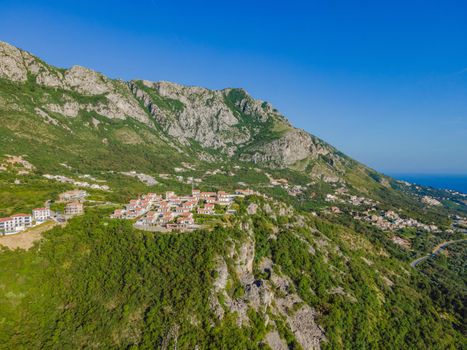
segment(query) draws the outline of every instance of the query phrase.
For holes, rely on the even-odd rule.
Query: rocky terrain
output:
[[[433,281],[408,264],[416,257],[429,253],[432,247],[465,234],[467,210],[465,194],[422,187],[392,179],[353,160],[319,138],[295,127],[268,102],[256,100],[239,87],[215,90],[172,83],[141,80],[121,81],[77,65],[66,69],[51,66],[27,52],[0,41],[0,212],[5,216],[49,203],[61,211],[60,203],[52,201],[61,192],[77,188],[89,191],[89,205],[84,216],[71,219],[67,227],[55,228],[27,251],[0,251],[0,275],[0,347],[13,348],[210,348],[287,349],[388,348],[453,348],[464,340],[461,331],[462,320],[461,293],[443,301]],[[114,209],[143,193],[171,191],[188,194],[194,185],[203,191],[230,191],[249,188],[259,195],[236,200],[232,213],[204,219],[203,229],[189,234],[174,233],[162,235],[136,230],[130,223],[108,218]]]
[[[293,128],[287,120],[267,102],[254,99],[241,89],[226,89],[217,91],[165,82],[133,81],[128,82],[110,79],[99,73],[77,65],[69,69],[60,69],[50,66],[27,52],[14,47],[4,42],[0,42],[0,78],[19,83],[30,83],[59,92],[53,96],[47,94],[35,103],[34,113],[53,125],[61,125],[52,115],[57,114],[73,119],[83,112],[92,112],[110,119],[120,119],[131,118],[152,128],[158,128],[167,136],[186,146],[196,144],[205,149],[220,150],[222,155],[239,157],[239,159],[279,166],[292,166],[300,162],[312,163],[320,161],[335,169],[347,160],[329,145],[304,131]],[[99,120],[93,117],[91,125],[95,127],[99,126]],[[22,110],[13,101],[7,107]]]

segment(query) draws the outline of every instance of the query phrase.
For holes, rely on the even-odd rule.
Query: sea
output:
[[[421,174],[388,174],[397,179],[406,181],[412,183],[426,186],[430,186],[435,188],[455,190],[467,194],[467,175],[443,175],[435,174],[437,175]]]

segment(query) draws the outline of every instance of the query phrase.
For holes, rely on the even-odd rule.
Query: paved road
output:
[[[467,239],[459,239],[461,240],[446,241],[439,244],[432,250],[432,253],[419,258],[411,262],[410,265],[413,267],[417,266],[418,264],[432,256],[436,255],[449,245],[460,242],[467,241]]]

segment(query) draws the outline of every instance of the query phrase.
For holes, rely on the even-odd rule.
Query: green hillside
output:
[[[466,347],[462,246],[451,249],[453,253],[429,259],[415,268],[409,262],[428,253],[440,242],[464,238],[462,223],[467,215],[467,194],[416,186],[387,177],[348,157],[324,141],[293,126],[267,102],[255,100],[242,89],[211,90],[165,82],[119,81],[79,66],[67,69],[55,68],[28,53],[0,41],[0,218],[48,204],[61,211],[65,205],[58,202],[59,193],[78,188],[86,190],[85,214],[47,232],[29,250],[4,248],[0,236],[0,349],[61,348],[176,349],[457,349]],[[149,232],[136,229],[129,220],[110,219],[111,211],[147,192],[187,194],[195,187],[203,191],[229,191],[250,188],[259,194],[235,199],[234,214],[206,218],[207,226],[193,232]]]

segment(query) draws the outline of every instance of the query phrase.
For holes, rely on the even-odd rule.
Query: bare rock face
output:
[[[292,165],[297,162],[306,159],[306,158],[315,159],[322,155],[330,154],[332,149],[316,141],[311,135],[304,131],[299,129],[292,129],[281,137],[281,138],[274,140],[258,149],[251,155],[244,155],[244,160],[251,160],[257,163],[273,163],[284,166]]]
[[[249,239],[241,245],[238,251],[238,257],[235,263],[235,268],[238,277],[241,283],[246,284],[252,283],[254,281],[253,272],[253,264],[255,252],[255,243],[253,239]]]
[[[249,133],[236,127],[239,123],[238,119],[224,102],[224,91],[213,91],[199,87],[192,87],[166,82],[154,82],[143,81],[144,85],[170,104],[175,101],[171,108],[167,105],[165,109],[157,105],[146,92],[141,89],[134,83],[130,83],[131,88],[136,97],[140,99],[156,120],[170,136],[175,137],[185,144],[191,139],[200,143],[203,147],[227,149],[228,144],[240,144],[246,142],[250,137]]]
[[[65,70],[52,67],[29,53],[5,43],[0,42],[0,77],[19,83],[30,81],[42,86],[63,91],[62,100],[47,101],[47,95],[39,108],[50,113],[58,113],[68,117],[76,117],[83,111],[94,112],[110,119],[119,119],[132,118],[153,128],[157,125],[163,132],[163,137],[174,139],[183,145],[192,145],[192,141],[201,147],[219,150],[219,157],[234,156],[242,160],[263,163],[273,167],[285,167],[294,166],[300,161],[324,158],[322,167],[312,167],[320,175],[326,169],[332,169],[325,176],[334,176],[332,168],[334,162],[339,163],[340,157],[332,147],[302,130],[292,128],[285,118],[267,102],[254,99],[241,89],[210,90],[199,87],[187,86],[166,82],[135,81],[125,82],[108,78],[98,72],[77,65]],[[198,156],[207,161],[214,156],[199,149]],[[84,98],[78,98],[75,94],[79,94]]]
[[[253,215],[256,214],[258,207],[258,205],[254,203],[251,203],[247,208],[247,212],[249,215]]]
[[[80,103],[65,95],[61,104],[53,103],[48,104],[44,107],[50,112],[58,113],[70,117],[76,117],[80,110],[92,111],[109,118],[123,119],[127,117],[133,118],[150,126],[153,126],[148,115],[134,97],[126,83],[109,79],[97,72],[80,66],[74,66],[70,69],[63,71],[47,65],[39,59],[27,52],[19,49],[6,43],[0,42],[0,77],[16,82],[26,82],[29,75],[35,78],[36,83],[43,86],[62,89],[66,91],[74,91],[86,96],[104,96],[98,103]]]
[[[135,119],[151,127],[153,126],[146,112],[141,107],[135,99],[130,95],[130,91],[126,85],[120,82],[116,82],[114,83],[120,86],[123,91],[127,91],[126,95],[117,91],[120,89],[114,90],[106,94],[107,102],[102,102],[97,105],[89,105],[88,109],[96,112],[97,113],[112,119],[112,118],[123,119],[128,117]]]
[[[74,102],[69,101],[71,102],[66,102],[62,105],[58,104],[49,104],[45,106],[46,109],[52,112],[58,113],[64,115],[68,117],[76,117],[78,114],[80,109],[80,105],[77,103],[73,101]]]
[[[24,64],[23,58],[19,49],[4,42],[0,42],[0,77],[14,81],[18,81],[22,82],[27,80],[27,70]]]
[[[216,270],[217,274],[217,278],[215,280],[213,285],[215,290],[217,291],[221,291],[226,288],[228,276],[228,270],[227,265],[224,259],[219,258],[217,261],[217,266]]]
[[[268,346],[273,350],[287,350],[289,349],[286,342],[282,339],[277,331],[270,331],[265,337],[265,341]]]
[[[288,325],[294,334],[296,339],[305,350],[315,350],[320,349],[320,343],[325,340],[324,332],[315,322],[317,315],[316,311],[307,304],[296,294],[291,292],[291,288],[290,287],[292,283],[289,279],[271,272],[271,281],[274,286],[282,292],[280,296],[276,295],[274,300],[278,312],[285,317]]]
[[[110,92],[112,88],[110,83],[101,75],[96,72],[86,68],[79,66],[73,66],[72,68],[66,71],[64,77],[66,85],[70,88],[76,91],[86,95],[97,95],[106,93]]]

